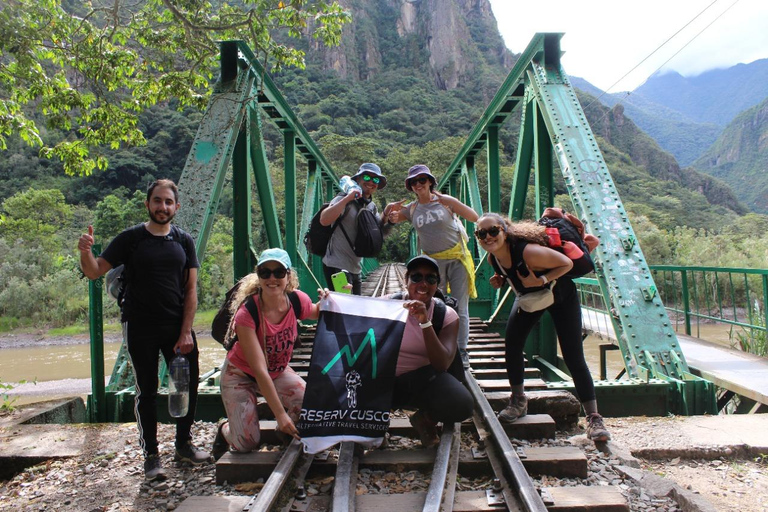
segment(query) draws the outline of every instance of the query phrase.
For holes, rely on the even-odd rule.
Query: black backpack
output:
[[[118,306],[122,309],[128,284],[130,280],[129,275],[131,271],[125,263],[113,268],[108,271],[105,277],[105,286],[107,293],[117,301]],[[129,258],[131,258],[142,239],[142,234],[139,229],[144,230],[143,224],[132,227],[130,233],[132,238]],[[182,237],[180,229],[172,224],[170,234],[172,240],[180,244],[184,250],[186,256],[186,249],[182,241]]]
[[[569,256],[573,262],[573,267],[564,277],[576,278],[581,277],[595,270],[593,261],[589,253],[589,249],[585,243],[577,227],[566,218],[559,218],[543,217],[537,222],[546,228],[556,228],[560,234],[561,241],[574,243],[583,253],[579,257],[575,258],[561,246],[550,244],[550,247]]]
[[[308,229],[304,236],[303,242],[308,252],[322,257],[326,254],[328,244],[333,233],[349,209],[349,203],[344,211],[335,222],[328,226],[325,226],[320,223],[320,217],[323,211],[329,207],[331,203],[324,203],[312,218]]]
[[[357,225],[357,232],[354,244],[350,239],[342,225],[341,228],[344,235],[356,255],[360,257],[375,257],[380,253],[383,245],[383,235],[379,221],[376,215],[368,207],[363,207],[358,210],[356,221]]]
[[[211,336],[218,342],[228,351],[232,348],[237,340],[232,324],[233,320],[233,315],[231,311],[231,304],[236,292],[241,284],[239,281],[226,293],[224,302],[214,317],[211,326]],[[256,330],[258,330],[260,324],[258,308],[252,296],[249,296],[244,303],[246,308],[250,314],[254,321]],[[301,312],[301,304],[297,292],[288,292],[288,298],[298,322],[298,319]]]
[[[434,297],[435,304],[431,321],[433,329],[438,337],[444,322],[447,306],[457,311],[458,301],[454,298],[449,296],[445,297],[446,303],[442,297],[442,292],[438,290]],[[457,348],[455,356],[447,371],[461,382],[465,384],[465,374],[458,347]],[[398,292],[391,295],[390,298],[397,300],[404,300],[405,292]]]

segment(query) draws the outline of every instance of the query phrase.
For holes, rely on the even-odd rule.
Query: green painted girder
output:
[[[526,84],[533,91],[542,121],[546,126],[546,132],[536,127],[536,139],[549,136],[577,215],[584,221],[588,231],[600,238],[600,244],[593,255],[598,267],[596,272],[606,304],[611,304],[612,319],[629,377],[639,377],[638,368],[646,368],[651,377],[668,380],[677,386],[675,410],[684,413],[715,412],[714,393],[707,382],[691,374],[656,289],[655,283],[600,150],[575,93],[560,65],[559,34],[547,40],[545,57],[532,60],[528,69]],[[546,191],[538,191],[538,199],[543,199],[541,206],[546,206]]]
[[[577,215],[584,220],[588,231],[598,237],[601,242],[594,254],[599,267],[597,274],[604,296],[614,312],[613,319],[630,376],[638,376],[632,362],[654,369],[653,375],[665,375],[679,379],[689,370],[658,294],[648,291],[656,288],[642,251],[637,243],[627,244],[625,240],[636,240],[627,215],[601,153],[575,94],[559,65],[544,66],[537,62],[531,62],[531,85],[548,131]]]
[[[654,282],[604,160],[574,91],[560,65],[560,34],[536,34],[520,57],[438,184],[440,190],[450,187],[457,175],[473,164],[475,157],[492,138],[497,137],[497,129],[519,105],[523,105],[517,157],[509,215],[515,221],[523,216],[531,168],[535,173],[535,208],[538,215],[554,201],[553,172],[553,149],[578,216],[585,221],[588,231],[598,236],[602,242],[594,255],[598,267],[596,272],[606,304],[611,304],[612,317],[628,374],[631,378],[650,377],[667,381],[675,389],[673,401],[674,410],[684,413],[716,412],[713,388],[710,383],[691,374],[657,293]],[[555,352],[547,347],[556,343],[552,329],[542,324],[538,340],[533,341],[536,352],[543,356]],[[498,159],[488,157],[489,166],[499,166]],[[500,188],[498,183],[489,182],[489,188]],[[497,169],[489,169],[489,175],[496,175]]]
[[[275,123],[278,128],[285,132],[290,131],[294,132],[296,149],[309,161],[314,160],[327,178],[338,187],[339,180],[330,164],[316,145],[294,113],[272,80],[246,43],[242,41],[234,41],[243,56],[259,79],[259,89],[256,93],[256,100],[262,109]]]
[[[235,81],[220,85],[221,89],[213,94],[202,119],[179,181],[180,199],[181,207],[175,221],[181,228],[190,233],[195,241],[198,258],[202,258],[218,206],[225,179],[246,109],[244,107],[255,79],[251,74],[240,73]]]

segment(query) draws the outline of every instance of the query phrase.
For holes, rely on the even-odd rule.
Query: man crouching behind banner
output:
[[[417,412],[410,417],[410,422],[417,432],[424,447],[431,447],[439,442],[437,423],[449,424],[462,421],[470,416],[473,410],[473,400],[470,393],[457,378],[447,371],[456,357],[459,318],[457,313],[434,297],[440,281],[440,273],[438,263],[428,255],[415,256],[408,262],[406,275],[407,289],[404,306],[409,312],[398,357],[392,404],[393,408],[418,408]],[[441,307],[445,312],[440,325],[433,325],[431,320],[436,320],[435,307]]]
[[[217,460],[231,448],[238,452],[252,451],[260,445],[260,431],[257,410],[257,394],[263,395],[276,419],[279,432],[300,439],[294,422],[298,419],[306,386],[305,381],[288,366],[298,334],[297,321],[303,319],[317,319],[319,315],[319,303],[314,305],[306,293],[297,290],[298,278],[292,270],[289,255],[284,250],[275,248],[263,251],[258,260],[256,272],[244,277],[232,302],[236,340],[226,358],[221,370],[221,397],[227,413],[227,420],[220,421],[212,452]],[[298,299],[301,311],[296,315],[294,303]],[[254,302],[246,304],[252,298]]]

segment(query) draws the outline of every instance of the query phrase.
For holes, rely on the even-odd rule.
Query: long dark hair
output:
[[[489,218],[497,222],[500,227],[502,227],[506,235],[506,240],[508,244],[512,244],[517,240],[524,240],[530,243],[535,243],[544,246],[548,246],[548,237],[544,226],[542,226],[535,222],[527,220],[513,222],[506,217],[497,213],[489,212],[484,214],[474,223],[477,225],[485,218]]]

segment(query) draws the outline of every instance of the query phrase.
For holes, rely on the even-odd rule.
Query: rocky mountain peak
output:
[[[368,80],[387,67],[396,66],[422,67],[429,71],[439,89],[454,89],[475,73],[483,63],[510,68],[514,59],[504,45],[488,0],[340,0],[351,13],[354,21],[344,29],[341,45],[335,48],[327,48],[314,43],[310,46],[309,58],[322,63],[324,68],[336,71],[341,77],[356,80]]]

